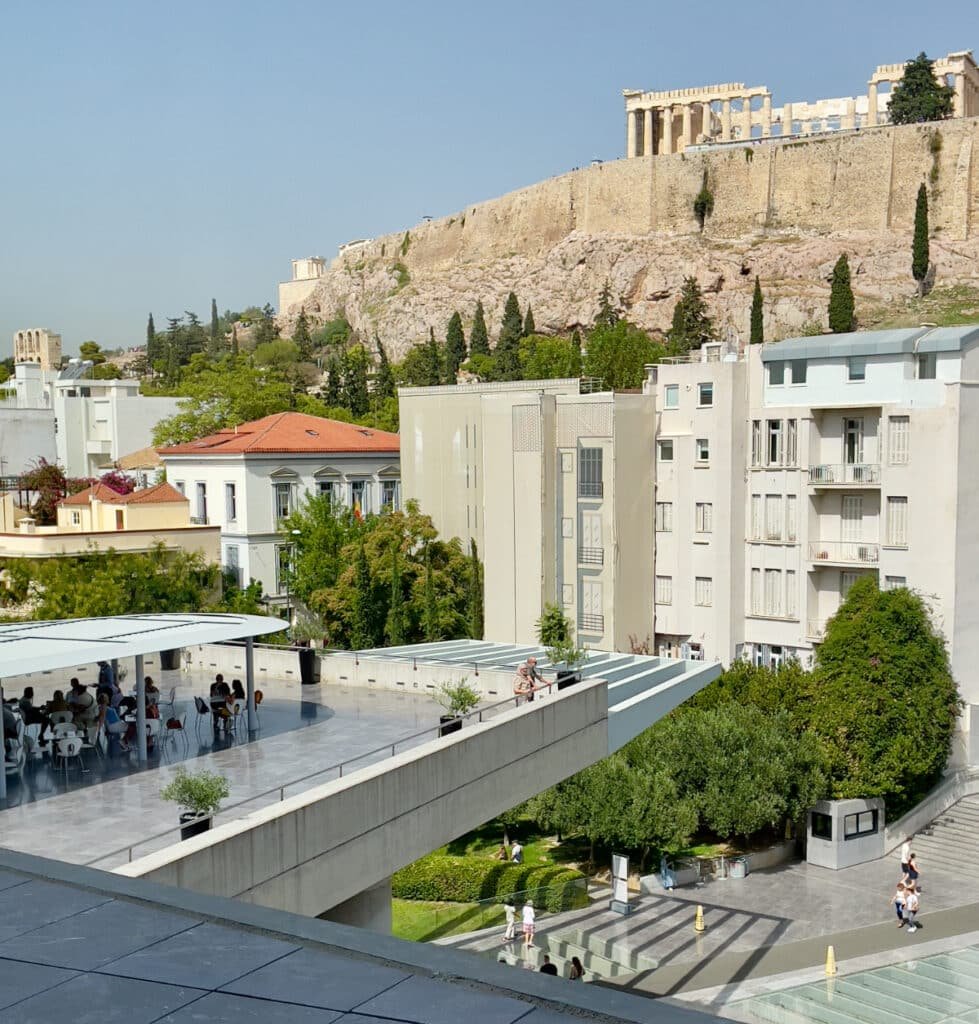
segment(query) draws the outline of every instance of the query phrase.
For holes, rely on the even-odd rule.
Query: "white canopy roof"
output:
[[[0,679],[32,672],[49,671],[194,645],[258,636],[280,631],[288,627],[286,622],[273,617],[249,615],[189,613],[160,613],[0,624]]]

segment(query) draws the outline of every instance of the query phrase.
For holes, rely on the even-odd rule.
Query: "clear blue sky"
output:
[[[347,4],[286,0],[117,0],[4,0],[0,21],[0,352],[9,355],[13,330],[41,325],[62,332],[68,352],[90,337],[108,346],[141,342],[150,310],[159,326],[188,307],[206,319],[212,295],[222,310],[275,300],[275,283],[289,275],[291,257],[333,254],[341,241],[400,229],[590,161],[620,157],[625,142],[621,89],[681,87],[734,80],[769,86],[777,103],[860,93],[873,67],[926,51],[933,56],[979,45],[979,13],[974,0],[947,0],[943,3],[767,2],[669,4],[630,0],[601,4],[579,0],[500,0],[492,4],[377,1]]]

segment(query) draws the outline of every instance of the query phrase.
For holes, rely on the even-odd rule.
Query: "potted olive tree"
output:
[[[446,713],[440,717],[440,724],[439,735],[443,736],[462,729],[462,716],[477,706],[481,699],[480,693],[468,685],[467,679],[463,678],[456,684],[444,684],[436,691],[434,698],[442,707]]]
[[[548,659],[557,672],[557,689],[561,690],[581,681],[581,674],[576,670],[587,660],[587,651],[574,643],[574,626],[556,603],[546,603],[541,616],[537,623],[538,639],[548,650]]]
[[[159,792],[162,798],[176,803],[185,810],[180,814],[181,838],[188,839],[210,829],[213,815],[218,811],[221,801],[229,796],[228,780],[222,775],[204,770],[190,774],[182,765],[176,769],[174,779]]]

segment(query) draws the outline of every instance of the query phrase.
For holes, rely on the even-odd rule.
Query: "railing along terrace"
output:
[[[604,561],[604,549],[591,547],[578,547],[578,560],[579,564],[595,565],[603,565]]]
[[[578,626],[580,630],[585,630],[589,632],[604,632],[604,615],[585,614],[583,613],[578,615]]]
[[[880,464],[857,463],[853,464],[826,464],[809,466],[809,483],[816,485],[864,485],[871,484],[875,485],[880,483]]]
[[[578,487],[578,496],[585,498],[603,498],[603,481],[591,481],[579,480]]]
[[[811,561],[843,562],[857,564],[876,564],[879,559],[879,544],[871,542],[828,542],[817,541],[809,543],[809,557]]]

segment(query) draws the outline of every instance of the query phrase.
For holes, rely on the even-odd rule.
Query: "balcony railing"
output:
[[[807,624],[807,638],[814,640],[821,640],[824,636],[826,624],[825,620],[808,619]]]
[[[600,633],[604,632],[604,615],[580,614],[578,617],[578,628],[587,632]]]
[[[880,464],[855,463],[853,464],[828,464],[809,466],[809,483],[814,486],[880,486]]]
[[[854,564],[877,564],[879,559],[879,544],[869,542],[823,542],[817,541],[809,543],[809,559],[814,562]]]
[[[209,525],[209,521],[207,516],[191,516],[190,521],[191,525],[204,526]]]
[[[603,565],[604,561],[604,550],[601,548],[587,547],[578,547],[578,563],[585,565]]]
[[[602,481],[591,481],[579,480],[578,487],[578,496],[584,498],[603,498],[603,485]]]

